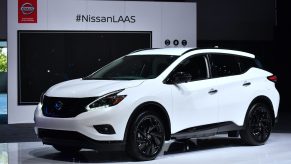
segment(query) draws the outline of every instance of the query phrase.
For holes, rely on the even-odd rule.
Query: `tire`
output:
[[[159,117],[159,115],[153,112],[147,111],[145,111],[138,115],[131,125],[128,136],[127,143],[127,153],[132,157],[137,160],[142,161],[152,160],[155,159],[162,149],[165,139],[165,130],[163,122]]]
[[[271,111],[265,104],[261,103],[254,103],[256,104],[252,105],[246,116],[244,124],[244,129],[240,131],[240,135],[242,140],[248,145],[256,146],[265,144],[269,137],[272,129],[272,125],[273,119]]]
[[[54,148],[62,153],[67,154],[77,154],[81,149],[82,148],[76,147],[66,146],[56,145],[52,145]]]

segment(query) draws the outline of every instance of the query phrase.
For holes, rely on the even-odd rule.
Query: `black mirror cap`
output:
[[[178,72],[176,73],[172,76],[171,81],[173,84],[186,83],[190,81],[191,81],[192,77],[190,73],[184,72]]]

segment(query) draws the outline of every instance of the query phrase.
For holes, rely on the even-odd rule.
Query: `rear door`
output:
[[[219,115],[218,122],[222,122],[231,121],[235,123],[241,123],[241,120],[244,119],[245,114],[244,114],[247,102],[249,97],[247,88],[250,84],[241,73],[239,62],[239,58],[237,55],[225,54],[217,53],[219,54],[209,54],[210,58],[212,78],[216,79],[217,91],[218,99]]]

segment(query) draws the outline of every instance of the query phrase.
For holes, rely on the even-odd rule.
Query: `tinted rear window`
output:
[[[224,54],[212,54],[210,57],[211,63],[211,67],[212,77],[221,77],[235,75],[240,74],[240,70],[239,65],[237,60],[237,56]]]
[[[239,57],[239,63],[241,71],[241,73],[243,73],[247,72],[250,68],[255,67],[253,68],[258,68],[263,69],[263,67],[260,61],[257,59],[245,57]]]
[[[255,61],[255,59],[246,57],[239,57],[239,63],[241,71],[241,73],[243,73],[247,72],[250,68],[255,67],[257,67]]]

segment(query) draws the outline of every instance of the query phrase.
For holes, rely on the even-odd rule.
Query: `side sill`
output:
[[[216,135],[218,133],[230,131],[240,130],[244,128],[241,126],[239,126],[234,123],[230,121],[228,122],[222,122],[218,123],[210,124],[199,126],[188,128],[171,135],[171,139],[181,139],[196,138],[207,137]]]

